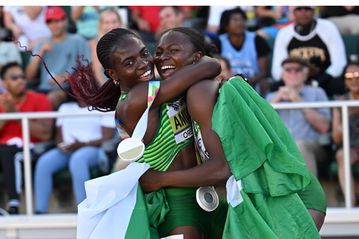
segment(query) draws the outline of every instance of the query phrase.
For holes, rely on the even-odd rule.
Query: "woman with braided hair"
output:
[[[68,79],[72,90],[76,98],[99,110],[106,111],[115,110],[116,125],[132,135],[135,127],[141,116],[147,107],[148,89],[152,85],[154,76],[154,66],[152,57],[140,37],[133,32],[125,29],[114,29],[103,36],[99,41],[97,47],[97,54],[100,62],[105,70],[105,74],[109,79],[102,86],[98,86],[88,65],[79,64],[72,75]],[[149,110],[148,126],[143,141],[146,146],[144,154],[137,162],[147,162],[153,171],[173,171],[182,170],[194,167],[197,163],[190,120],[187,112],[185,103],[181,97],[190,86],[197,82],[208,78],[212,79],[220,73],[220,65],[217,60],[207,57],[200,57],[197,53],[185,55],[188,61],[197,64],[190,64],[171,76],[162,81],[152,105]],[[195,201],[196,187],[166,189],[145,195],[147,201],[151,194],[151,199],[162,197],[165,201],[162,206],[170,205],[165,210],[164,219],[153,225],[159,235],[151,235],[151,239],[154,238],[178,234],[183,234],[185,238],[197,239],[204,238],[215,238],[214,235],[220,235],[224,220],[211,224],[211,218],[217,213],[203,211]],[[229,171],[222,171],[225,179],[225,174],[229,175]],[[199,77],[198,72],[202,72]]]

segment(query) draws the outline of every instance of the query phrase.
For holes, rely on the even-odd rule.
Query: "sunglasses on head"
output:
[[[359,79],[359,72],[347,72],[349,73],[345,73],[345,78],[346,80]]]
[[[10,80],[14,81],[17,81],[19,79],[25,80],[26,79],[25,75],[21,74],[22,75],[12,75],[6,78],[12,79]]]
[[[303,69],[303,67],[284,67],[284,71],[290,73],[297,73],[302,71]]]

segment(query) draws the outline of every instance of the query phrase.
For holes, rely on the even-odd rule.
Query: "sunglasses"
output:
[[[20,75],[12,75],[5,78],[7,78],[11,79],[13,81],[17,81],[19,79],[25,80],[26,78],[26,76],[22,74]]]
[[[302,10],[308,11],[311,10],[314,10],[310,7],[308,7],[302,6],[304,7],[297,7],[294,9],[299,11]]]
[[[298,73],[302,71],[303,69],[303,67],[285,67],[284,70],[285,72],[292,73]]]
[[[349,73],[345,73],[345,76],[344,74],[346,80],[348,80],[359,79],[359,72],[347,72]]]

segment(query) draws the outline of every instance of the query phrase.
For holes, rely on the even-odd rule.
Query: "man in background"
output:
[[[20,120],[0,120],[0,166],[3,172],[6,190],[9,199],[7,207],[10,214],[18,214],[20,202],[19,199],[19,193],[21,190],[21,172],[19,162],[16,157],[17,153],[23,151],[22,129]],[[4,88],[6,92],[0,95],[0,113],[32,112],[51,111],[51,104],[45,94],[33,92],[26,89],[26,79],[24,71],[18,63],[14,62],[4,65],[1,70],[0,75]],[[30,139],[30,148],[34,143],[49,140],[52,132],[52,119],[32,119],[29,121]]]
[[[318,176],[317,167],[317,161],[325,160],[326,154],[321,141],[322,137],[329,131],[331,116],[329,108],[324,108],[312,109],[306,108],[304,109],[292,109],[278,110],[278,112],[295,140],[302,155],[308,166],[315,176]],[[309,64],[301,58],[295,57],[289,57],[282,62],[282,77],[284,84],[278,91],[267,94],[267,100],[272,103],[291,102],[297,103],[302,102],[328,101],[326,94],[322,88],[305,85],[309,72]]]

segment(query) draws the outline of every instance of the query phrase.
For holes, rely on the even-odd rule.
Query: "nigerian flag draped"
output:
[[[300,153],[293,139],[279,116],[270,104],[256,93],[250,85],[240,77],[234,77],[222,85],[212,116],[213,129],[220,137],[227,160],[233,175],[227,182],[227,198],[229,205],[228,213],[222,239],[243,238],[320,238],[313,220],[296,192],[303,190],[310,182],[310,174]]]
[[[131,163],[126,169],[113,173],[109,175],[90,180],[85,182],[85,186],[87,198],[78,205],[77,236],[78,239],[92,238],[95,239],[103,238],[110,239],[135,239],[139,238],[144,239],[154,239],[159,238],[156,231],[151,230],[147,209],[142,191],[138,184],[138,180],[143,173],[149,168],[149,165],[142,163]]]

